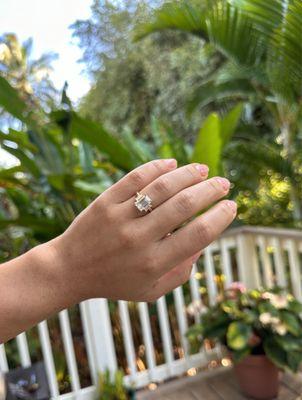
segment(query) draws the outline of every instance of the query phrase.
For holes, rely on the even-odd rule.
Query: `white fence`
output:
[[[162,361],[158,362],[156,355],[157,350],[151,325],[148,304],[142,303],[137,304],[142,340],[140,348],[144,353],[144,364],[138,362],[138,350],[134,340],[133,323],[129,311],[130,303],[118,301],[118,312],[122,334],[126,365],[126,383],[139,388],[153,382],[157,382],[180,375],[190,368],[206,364],[210,358],[219,356],[219,349],[206,350],[194,355],[189,355],[188,343],[185,334],[188,327],[188,315],[185,308],[188,302],[205,299],[211,304],[214,303],[222,285],[226,286],[236,279],[244,282],[248,287],[271,286],[275,284],[289,288],[298,299],[302,300],[302,233],[294,230],[248,227],[228,230],[220,240],[206,248],[198,264],[194,266],[189,284],[185,287],[180,287],[174,290],[172,303],[175,312],[177,329],[180,340],[177,358],[175,354],[175,344],[172,339],[176,327],[172,328],[165,296],[156,301],[156,318],[159,328],[161,340]],[[114,338],[112,320],[106,299],[93,299],[79,305],[84,334],[85,346],[92,385],[82,388],[79,370],[80,366],[77,361],[68,310],[63,311],[58,315],[65,360],[70,381],[70,389],[68,393],[60,394],[58,378],[47,321],[38,324],[38,332],[41,349],[47,372],[52,399],[92,399],[98,379],[98,372],[107,368],[113,371],[122,367],[121,362],[116,355],[117,344]],[[20,364],[25,367],[31,365],[31,356],[26,333],[23,333],[16,338],[16,347],[19,354]],[[0,345],[0,371],[5,372],[9,369],[6,345]],[[205,285],[201,286],[200,277],[205,277]]]

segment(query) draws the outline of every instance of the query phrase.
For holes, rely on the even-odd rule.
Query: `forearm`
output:
[[[37,247],[19,257],[0,266],[0,343],[4,342],[48,317],[64,308],[70,306],[71,301],[70,292],[65,293],[64,282],[61,261],[56,255],[53,247],[48,243]]]

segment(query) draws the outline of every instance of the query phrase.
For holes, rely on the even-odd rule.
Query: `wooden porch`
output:
[[[235,380],[231,369],[224,368],[217,371],[206,372],[200,373],[193,377],[187,377],[164,384],[154,391],[142,392],[138,395],[138,400],[224,400],[250,400],[242,395]],[[302,400],[302,373],[296,376],[284,375],[279,396],[277,400]]]

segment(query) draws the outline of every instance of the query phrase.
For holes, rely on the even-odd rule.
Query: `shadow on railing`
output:
[[[38,360],[44,359],[52,397],[66,399],[92,399],[98,379],[98,371],[108,368],[113,371],[119,368],[124,370],[126,382],[138,388],[180,375],[197,367],[208,365],[212,361],[223,357],[219,348],[214,348],[210,345],[197,354],[190,355],[185,334],[189,326],[198,319],[197,305],[214,303],[217,297],[231,282],[240,280],[248,287],[272,286],[276,284],[289,289],[298,299],[302,300],[302,232],[293,230],[257,227],[242,227],[229,230],[217,241],[206,248],[198,263],[194,265],[192,275],[189,282],[151,304],[119,301],[115,302],[99,299],[89,300],[70,310],[62,311],[57,317],[39,324],[37,328],[22,334],[4,346],[0,346],[0,370],[4,372],[19,365],[25,367]]]

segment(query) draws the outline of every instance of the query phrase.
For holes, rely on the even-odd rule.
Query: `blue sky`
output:
[[[81,72],[84,66],[76,62],[81,56],[81,52],[71,37],[71,32],[68,28],[76,19],[87,19],[90,15],[90,7],[93,0],[0,0],[0,35],[6,32],[15,32],[22,42],[32,36],[34,42],[33,53],[35,59],[45,52],[52,51],[59,54],[59,59],[53,63],[54,71],[52,78],[57,88],[62,88],[65,80],[69,82],[69,95],[73,101],[77,101],[89,88],[89,81]],[[3,153],[0,154],[1,162],[3,159]]]

